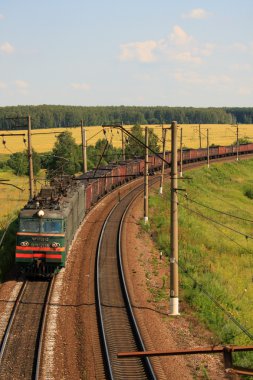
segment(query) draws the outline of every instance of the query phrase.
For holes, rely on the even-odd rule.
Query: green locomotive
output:
[[[56,183],[52,183],[50,187],[42,189],[37,197],[29,201],[19,214],[19,225],[16,242],[16,263],[22,272],[47,274],[54,273],[64,266],[67,258],[67,254],[75,233],[77,229],[84,217],[86,211],[84,184],[74,182],[69,178],[65,178],[64,182]]]

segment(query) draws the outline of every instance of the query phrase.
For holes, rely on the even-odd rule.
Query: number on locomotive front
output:
[[[64,265],[66,256],[65,244],[64,219],[59,217],[54,219],[49,217],[46,212],[41,210],[30,217],[26,215],[22,216],[22,210],[19,219],[19,228],[17,233],[16,252],[16,262],[22,271],[26,272],[47,274],[49,273],[53,273]]]

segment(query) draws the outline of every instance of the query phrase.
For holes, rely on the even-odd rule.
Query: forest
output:
[[[14,106],[0,107],[0,130],[4,130],[27,129],[27,123],[26,116],[31,115],[32,129],[45,128],[70,127],[79,125],[82,119],[85,126],[90,126],[114,123],[122,123],[126,125],[141,124],[145,124],[149,125],[156,124],[167,124],[174,120],[180,123],[193,124],[191,123],[210,124],[225,124],[244,123],[249,124],[253,123],[253,108],[212,108],[175,107],[159,106],[150,107],[124,106],[76,106],[46,105],[30,106]]]

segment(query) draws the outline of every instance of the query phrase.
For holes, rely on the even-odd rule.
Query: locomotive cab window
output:
[[[40,232],[49,233],[59,233],[63,232],[63,225],[62,220],[55,220],[50,219],[52,220],[42,220],[42,231]]]
[[[20,219],[20,231],[23,232],[40,232],[40,221],[36,219],[32,219],[24,218],[25,219]]]

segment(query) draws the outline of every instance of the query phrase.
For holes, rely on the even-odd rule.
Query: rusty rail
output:
[[[233,362],[232,353],[234,352],[253,351],[253,346],[241,346],[230,345],[226,346],[220,346],[198,347],[190,349],[184,349],[161,351],[154,351],[132,352],[126,352],[118,353],[117,356],[119,358],[148,357],[157,356],[174,356],[185,355],[206,354],[210,354],[223,353],[225,372],[231,374],[236,374],[253,376],[253,369],[250,369],[237,366],[233,366]]]

